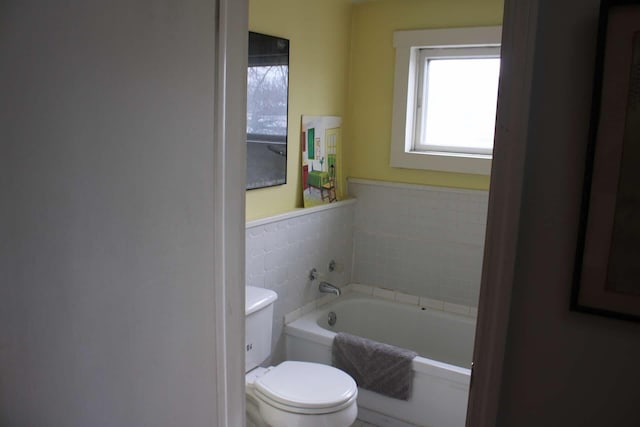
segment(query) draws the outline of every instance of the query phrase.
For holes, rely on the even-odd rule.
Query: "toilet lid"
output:
[[[357,395],[357,386],[355,382],[348,374],[331,366],[314,363],[303,362],[285,361],[257,379],[254,385],[261,398],[265,398],[283,409],[295,412],[307,412],[304,410],[311,410],[315,412],[320,409],[327,409],[338,410],[350,404]]]

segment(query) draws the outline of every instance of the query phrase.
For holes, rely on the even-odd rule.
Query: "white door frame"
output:
[[[248,55],[248,0],[219,0],[214,3],[217,7],[218,29],[215,44],[216,54],[215,95],[214,142],[215,152],[214,163],[215,189],[213,197],[215,216],[214,220],[215,244],[215,288],[217,364],[216,380],[218,401],[217,427],[245,427],[244,359],[244,345],[245,239],[246,138],[246,78]]]
[[[529,107],[539,0],[505,0],[503,29],[501,73],[485,251],[474,352],[474,369],[467,416],[467,427],[491,427],[496,423],[516,254],[529,116]],[[218,427],[243,427],[245,422],[244,371],[244,266],[246,146],[242,142],[245,136],[246,96],[246,84],[248,21],[248,0],[218,0],[217,71],[216,75],[215,162],[216,190],[214,194],[215,212],[214,224],[216,244],[215,268],[218,408]]]
[[[474,352],[474,362],[467,417],[467,427],[492,427],[496,425],[510,310],[510,305],[516,259],[525,158],[528,135],[529,112],[539,0],[505,0],[501,54],[501,74],[499,90],[494,149],[489,199],[488,217]]]

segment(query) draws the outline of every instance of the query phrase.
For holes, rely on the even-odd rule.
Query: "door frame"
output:
[[[467,427],[490,427],[496,425],[515,265],[527,139],[539,0],[505,0],[502,41],[502,59],[486,238],[474,350],[474,366],[467,415]],[[214,221],[216,256],[213,261],[216,266],[216,335],[217,351],[218,427],[243,427],[245,422],[244,369],[244,270],[245,202],[244,193],[246,177],[246,146],[236,142],[244,140],[245,126],[246,97],[232,95],[246,92],[246,81],[248,22],[248,0],[217,0],[218,36],[216,40],[217,68],[216,72],[215,157],[216,189],[214,193],[215,215]]]
[[[491,427],[496,426],[510,311],[510,306],[516,260],[526,151],[528,139],[529,115],[538,14],[539,0],[505,0],[501,54],[501,70],[488,210],[486,236],[474,350],[472,376],[466,423],[467,427]]]
[[[244,310],[245,280],[245,217],[246,163],[246,78],[248,56],[248,0],[217,0],[214,4],[217,9],[218,30],[215,42],[216,65],[215,76],[215,115],[213,119],[214,131],[214,172],[215,182],[213,198],[215,215],[213,219],[215,255],[213,261],[215,268],[215,308],[216,366],[217,406],[218,410],[216,427],[245,427],[245,384],[244,330],[245,318]]]

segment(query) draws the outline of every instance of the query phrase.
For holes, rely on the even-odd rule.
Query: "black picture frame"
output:
[[[571,300],[571,310],[640,322],[640,0],[602,0],[600,11],[590,130],[581,208],[581,215]]]
[[[250,190],[287,184],[287,166],[289,114],[289,71],[290,41],[282,37],[253,32],[249,32],[247,83],[247,172],[246,189]]]

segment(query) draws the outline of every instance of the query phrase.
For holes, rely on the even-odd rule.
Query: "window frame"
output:
[[[487,57],[484,48],[500,48],[502,26],[492,26],[490,27],[477,27],[429,30],[394,31],[394,44],[396,55],[390,160],[390,166],[395,167],[490,175],[492,154],[448,151],[444,150],[415,150],[414,145],[417,130],[416,109],[418,98],[418,85],[420,81],[420,70],[419,63],[421,49],[440,49],[444,50],[458,49],[458,53],[464,53],[465,57]],[[478,49],[478,55],[468,55],[468,49]]]
[[[414,151],[425,152],[433,151],[440,152],[451,152],[465,154],[481,154],[492,155],[492,148],[482,148],[462,145],[453,150],[451,146],[434,144],[424,140],[427,126],[428,108],[427,109],[429,89],[427,85],[430,62],[440,60],[449,60],[500,59],[500,51],[498,47],[476,47],[466,48],[420,48],[417,53],[418,57],[416,63],[418,70],[416,105],[414,112],[416,116],[415,123],[414,137],[412,146]]]

